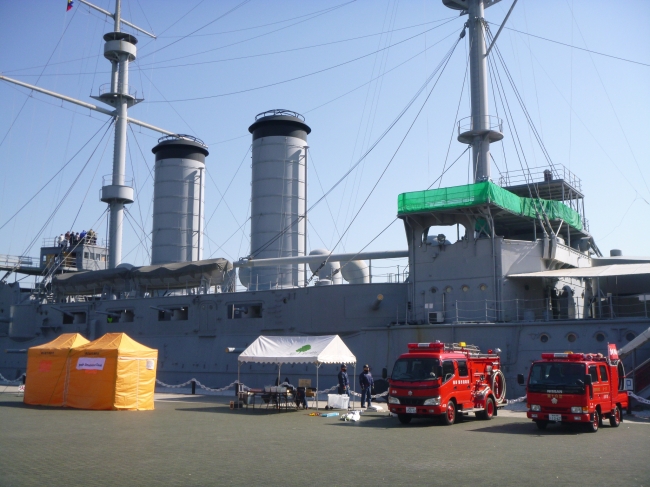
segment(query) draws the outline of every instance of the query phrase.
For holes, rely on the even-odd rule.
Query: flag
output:
[[[66,11],[70,11],[73,7],[74,2],[72,1],[74,0],[67,0],[67,6]]]

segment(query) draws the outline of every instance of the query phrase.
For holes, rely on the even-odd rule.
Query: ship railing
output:
[[[103,84],[99,87],[99,97],[106,94],[115,95],[127,95],[133,98],[137,98],[137,90],[131,85],[118,82],[116,88],[118,90],[114,91],[111,83],[107,83]]]
[[[581,180],[570,170],[562,164],[556,163],[551,166],[541,166],[524,169],[520,169],[501,173],[498,182],[499,186],[505,187],[544,182],[548,182],[556,180],[562,180],[575,189],[582,192],[582,187]]]
[[[0,265],[5,266],[32,266],[37,265],[34,263],[38,263],[39,259],[35,257],[0,254]]]
[[[106,186],[110,186],[113,185],[113,176],[112,174],[102,175],[102,187]],[[124,177],[121,186],[133,187],[133,179],[127,179]]]
[[[469,132],[484,130],[503,132],[503,120],[498,117],[490,115],[485,115],[483,116],[475,117],[469,116],[459,120],[457,124],[458,130],[458,135]]]
[[[451,312],[451,319],[458,323],[495,322],[524,322],[596,319],[603,320],[632,319],[636,318],[645,319],[650,317],[650,293],[631,296],[604,296],[600,298],[566,297],[535,299],[517,299],[497,301],[488,299],[482,300],[459,300],[452,302],[452,310],[446,310],[447,316]]]

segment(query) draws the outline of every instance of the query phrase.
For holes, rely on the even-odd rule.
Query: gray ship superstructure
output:
[[[111,215],[108,247],[84,242],[73,248],[44,245],[39,263],[16,260],[6,262],[3,269],[42,276],[39,284],[29,289],[7,282],[7,274],[0,284],[0,350],[0,373],[11,380],[24,372],[26,357],[21,351],[50,340],[59,333],[79,332],[91,340],[109,332],[124,332],[159,352],[158,378],[169,384],[180,383],[194,377],[215,388],[232,382],[237,375],[237,355],[227,351],[243,349],[260,335],[339,335],[361,361],[389,370],[408,342],[468,342],[485,349],[500,349],[510,397],[522,394],[514,378],[544,351],[605,352],[608,341],[623,350],[638,393],[648,393],[650,351],[643,337],[649,327],[650,259],[625,258],[618,250],[604,258],[587,228],[581,179],[559,164],[502,174],[496,184],[490,177],[490,144],[504,138],[502,121],[488,112],[486,53],[484,7],[495,3],[482,0],[443,0],[445,5],[469,16],[465,27],[470,44],[471,116],[459,122],[457,139],[472,148],[473,184],[398,195],[398,217],[404,222],[405,250],[337,254],[325,249],[307,249],[309,126],[301,115],[284,109],[260,113],[249,128],[252,135],[251,246],[248,257],[234,263],[223,259],[202,260],[204,177],[210,166],[208,148],[198,139],[170,132],[127,117],[127,109],[138,99],[128,91],[128,62],[135,58],[135,37],[119,32],[119,0],[115,15],[115,31],[106,35],[105,55],[114,66],[110,88],[97,98],[113,106],[116,111],[100,110],[116,119],[115,159],[111,184],[102,187],[102,200],[109,204]],[[155,147],[154,208],[151,267],[121,266],[121,211],[134,194],[124,177],[124,140],[127,121],[167,134]],[[372,264],[394,257],[408,257],[408,269],[391,277],[391,282],[373,282]],[[246,369],[246,384],[256,386],[271,382],[278,373],[274,366],[259,364]],[[291,377],[311,377],[313,370],[292,365],[281,370]],[[430,228],[445,226],[459,238],[452,244],[444,234],[430,234]],[[337,367],[323,366],[319,374],[334,383]]]

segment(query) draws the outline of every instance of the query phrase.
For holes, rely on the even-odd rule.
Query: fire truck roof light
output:
[[[459,342],[459,346],[464,348],[465,346],[466,348],[466,342]]]

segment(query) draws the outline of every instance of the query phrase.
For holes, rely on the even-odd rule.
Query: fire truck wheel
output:
[[[490,397],[489,396],[486,400],[485,407],[484,411],[477,413],[477,415],[480,419],[485,420],[491,420],[494,415],[495,409],[494,400]]]
[[[616,406],[614,412],[610,415],[609,420],[611,426],[613,427],[617,427],[620,425],[621,421],[621,416],[622,414],[620,406]]]
[[[411,415],[403,414],[398,414],[398,418],[401,424],[409,424],[411,421],[412,417]]]
[[[536,420],[535,422],[538,429],[541,430],[545,430],[548,424],[548,421],[544,420]]]
[[[447,404],[447,408],[445,414],[441,415],[443,425],[450,425],[455,424],[457,411],[456,410],[456,404],[454,400],[449,400]]]
[[[588,433],[589,432],[594,433],[598,431],[600,423],[600,415],[596,409],[593,414],[590,422],[587,426]]]

